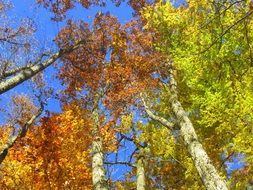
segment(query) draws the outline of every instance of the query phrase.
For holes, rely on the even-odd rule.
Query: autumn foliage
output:
[[[252,144],[253,103],[252,92],[252,67],[253,63],[252,46],[253,29],[251,1],[216,1],[198,0],[188,1],[177,6],[171,2],[158,1],[132,0],[126,2],[119,0],[106,1],[100,0],[36,0],[38,6],[50,12],[52,25],[61,26],[53,41],[55,51],[36,52],[40,48],[34,48],[36,27],[30,19],[22,19],[19,24],[10,24],[8,12],[13,4],[0,1],[0,19],[4,21],[0,26],[0,45],[5,51],[0,51],[0,88],[12,81],[17,81],[16,85],[10,84],[9,90],[29,79],[29,83],[21,84],[29,86],[3,97],[11,103],[1,102],[0,153],[0,190],[45,189],[101,190],[116,189],[122,190],[135,189],[139,190],[150,189],[240,189],[251,188],[253,183]],[[118,17],[103,11],[97,12],[90,22],[86,20],[78,20],[68,17],[68,12],[81,7],[85,10],[97,7],[115,6],[119,8],[122,3],[130,7],[134,17],[123,25]],[[35,72],[33,68],[49,61],[51,63]],[[54,63],[53,69],[44,71],[45,82],[42,71]],[[56,112],[52,106],[57,106]],[[52,100],[56,102],[51,105]]]

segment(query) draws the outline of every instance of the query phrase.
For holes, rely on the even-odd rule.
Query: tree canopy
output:
[[[42,10],[47,24],[54,31],[41,31],[42,16],[32,17],[20,13],[18,7],[22,5],[16,2],[0,0],[0,80],[0,121],[0,189],[85,189],[104,190],[115,189],[124,190],[135,189],[139,190],[152,189],[206,189],[210,190],[249,189],[253,187],[252,137],[253,127],[253,56],[252,51],[253,41],[253,4],[251,0],[225,0],[157,1],[133,0],[127,1],[51,0],[23,1],[35,9],[28,10],[36,14]],[[132,15],[126,22],[121,21],[123,11],[128,11]],[[115,10],[119,10],[119,15],[113,14]]]

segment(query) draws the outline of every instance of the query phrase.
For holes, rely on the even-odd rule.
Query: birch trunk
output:
[[[228,189],[224,180],[220,177],[218,173],[204,149],[202,145],[199,141],[197,135],[193,126],[190,120],[178,99],[176,86],[176,82],[171,75],[170,88],[170,94],[171,92],[170,102],[173,112],[177,119],[177,123],[179,124],[180,128],[180,132],[186,146],[190,154],[196,168],[203,183],[207,190],[226,190]],[[156,115],[149,109],[146,103],[142,97],[144,107],[146,112],[150,118],[157,121],[169,129],[173,131],[174,124],[170,122],[164,118]]]
[[[171,93],[170,102],[172,109],[177,119],[177,121],[180,126],[180,130],[181,134],[194,163],[197,170],[206,189],[211,190],[227,190],[226,184],[225,183],[218,173],[204,149],[198,139],[197,135],[193,126],[190,120],[178,99],[176,86],[176,82],[172,76],[171,78],[171,85],[170,89]]]
[[[145,173],[144,164],[144,160],[143,156],[139,156],[137,159],[137,165],[136,163],[137,171],[137,190],[145,190]]]
[[[92,114],[94,124],[93,125],[92,133],[93,133],[92,152],[92,177],[93,189],[96,190],[108,190],[107,182],[106,177],[104,166],[104,159],[103,146],[102,139],[99,134],[99,117],[98,108],[95,108]]]
[[[76,49],[80,46],[80,44],[84,43],[84,41],[80,41],[80,42],[76,44],[76,45],[60,51],[54,54],[49,58],[47,60],[40,64],[32,64],[31,66],[24,69],[19,72],[15,75],[1,82],[0,83],[0,95],[15,87],[20,84],[36,75],[38,73],[42,71],[51,65],[58,59],[65,54],[70,52]]]

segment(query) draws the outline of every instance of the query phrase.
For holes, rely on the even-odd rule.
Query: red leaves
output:
[[[56,39],[57,42],[61,48],[74,44],[74,42],[86,39],[87,43],[63,58],[64,64],[61,70],[59,77],[67,86],[66,93],[70,95],[74,95],[82,90],[87,90],[89,99],[93,99],[93,95],[100,91],[104,91],[103,95],[105,104],[107,108],[112,109],[116,112],[133,103],[141,91],[148,88],[152,88],[157,85],[157,81],[153,78],[152,74],[158,71],[158,66],[164,59],[161,54],[157,53],[152,45],[154,38],[151,33],[145,31],[139,26],[138,22],[131,22],[124,26],[121,25],[116,18],[106,14],[98,13],[95,18],[91,27],[86,23],[82,23],[76,24],[71,21],[68,22],[68,26],[61,31]]]
[[[84,8],[88,8],[93,5],[104,6],[106,5],[106,1],[102,0],[52,0],[37,0],[38,3],[43,5],[44,7],[48,9],[56,15],[52,18],[55,21],[60,21],[64,19],[66,15],[65,15],[67,11],[75,7],[76,3],[80,3]],[[117,7],[121,2],[121,0],[112,0],[115,4]]]

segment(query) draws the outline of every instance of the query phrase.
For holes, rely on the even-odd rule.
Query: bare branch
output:
[[[129,162],[119,161],[116,162],[104,162],[104,164],[111,165],[127,165],[131,167],[136,167]]]

